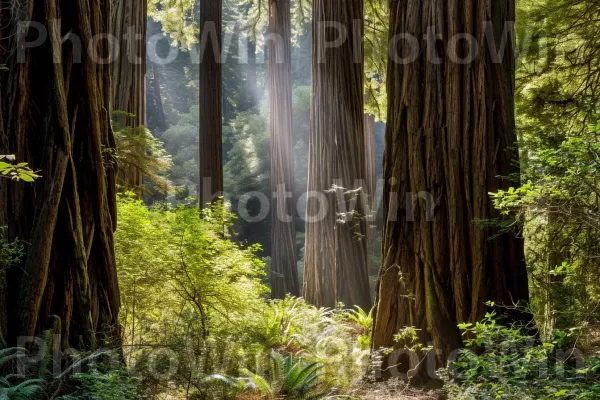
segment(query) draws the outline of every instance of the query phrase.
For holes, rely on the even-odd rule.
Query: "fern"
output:
[[[50,363],[51,365],[53,355],[52,354],[53,337],[54,331],[52,330],[47,330],[43,332],[44,348],[39,351],[44,351],[43,356],[38,366],[38,376],[43,376],[50,375],[49,368]]]
[[[100,357],[113,354],[115,350],[99,350],[74,361],[59,375],[53,376],[50,370],[52,363],[53,335],[51,330],[43,333],[44,345],[40,346],[43,356],[37,363],[29,366],[26,375],[21,371],[0,377],[0,400],[23,400],[47,398],[59,398],[64,400],[73,399],[126,399],[135,398],[136,385],[134,381],[127,373],[122,370],[111,372],[74,373],[86,364],[102,365],[98,361]],[[0,350],[0,368],[8,371],[16,360],[29,354],[25,348],[9,348]],[[61,393],[62,397],[56,397]]]
[[[15,386],[6,389],[6,395],[7,399],[14,400],[18,400],[33,399],[35,394],[42,391],[46,385],[46,382],[42,379],[30,379],[22,382]]]
[[[5,400],[25,400],[38,398],[37,394],[43,391],[47,386],[47,382],[40,375],[32,378],[26,379],[21,373],[16,374],[10,374],[0,377],[0,399]],[[8,369],[9,364],[21,358],[28,356],[28,352],[25,348],[13,347],[0,350],[0,368]]]
[[[242,371],[250,380],[254,386],[261,394],[278,398],[282,396],[289,399],[308,399],[317,398],[316,390],[319,384],[320,375],[318,373],[322,367],[317,362],[305,363],[301,361],[295,362],[291,356],[284,357],[278,353],[273,353],[271,357],[271,363],[270,372],[271,382],[266,378],[244,369]]]
[[[148,178],[164,190],[170,189],[171,184],[165,176],[172,163],[171,157],[166,152],[163,148],[162,142],[155,138],[149,130],[143,126],[133,127],[126,125],[133,115],[120,111],[113,111],[112,116],[112,121],[116,146],[113,155],[118,162],[119,168],[123,168],[132,167],[139,170]]]
[[[367,332],[371,329],[373,322],[373,309],[367,314],[360,306],[355,306],[356,310],[349,311],[348,315],[348,319],[349,319],[362,328],[363,332]]]
[[[319,364],[315,362],[304,365],[301,361],[292,366],[294,367],[286,373],[286,382],[283,392],[294,397],[303,398],[310,397],[311,394],[314,394],[319,376],[317,373],[321,368]]]
[[[249,378],[254,385],[254,386],[262,395],[266,395],[270,396],[273,395],[273,390],[268,380],[261,376],[252,372],[249,370],[244,368],[240,371]]]
[[[13,360],[23,357],[27,356],[27,350],[23,348],[18,348],[9,348],[0,350],[0,368],[4,367],[7,363]]]

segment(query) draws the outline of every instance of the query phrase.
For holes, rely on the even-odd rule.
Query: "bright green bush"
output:
[[[252,347],[243,347],[246,321],[255,320],[263,308],[269,290],[261,283],[265,276],[264,264],[255,254],[259,247],[253,246],[243,248],[231,240],[231,215],[220,205],[200,213],[195,207],[158,205],[149,210],[142,202],[122,195],[119,199],[119,227],[114,238],[122,300],[121,321],[123,328],[126,360],[143,379],[146,389],[202,392],[208,384],[207,377],[215,373],[235,375],[253,353]]]
[[[123,326],[126,362],[141,376],[143,390],[146,396],[167,390],[171,393],[191,393],[200,398],[232,398],[240,389],[240,381],[250,373],[260,376],[270,368],[272,353],[294,357],[295,363],[319,365],[319,383],[323,389],[336,387],[343,391],[355,384],[364,375],[369,353],[369,331],[372,319],[370,314],[360,310],[355,311],[318,309],[297,298],[274,301],[268,299],[268,289],[264,286],[265,264],[256,256],[257,246],[244,247],[232,241],[232,216],[220,205],[201,213],[195,207],[156,205],[149,209],[139,201],[122,195],[119,199],[119,226],[115,238],[115,245],[122,299],[121,322]]]
[[[544,338],[549,338],[553,330],[585,325],[599,322],[597,310],[600,305],[600,285],[597,279],[600,229],[598,218],[600,211],[600,185],[597,177],[600,172],[600,124],[575,135],[566,135],[553,146],[536,150],[535,156],[528,159],[526,174],[527,183],[519,187],[491,194],[495,207],[505,215],[514,217],[518,223],[509,220],[511,229],[522,230],[525,240],[531,292],[531,308]]]

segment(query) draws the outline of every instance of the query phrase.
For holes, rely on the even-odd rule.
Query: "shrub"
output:
[[[475,324],[460,324],[464,336],[466,348],[460,351],[455,361],[449,365],[449,369],[440,371],[446,382],[445,389],[450,399],[518,399],[522,400],[535,399],[593,399],[600,398],[600,377],[597,373],[598,366],[594,366],[594,360],[585,361],[582,354],[574,348],[565,347],[565,333],[556,333],[554,341],[542,343],[535,337],[527,334],[517,325],[501,325],[501,318],[494,312],[489,312],[483,320]]]

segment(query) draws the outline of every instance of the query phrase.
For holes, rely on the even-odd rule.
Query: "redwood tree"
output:
[[[28,0],[18,9],[1,8],[0,17],[0,63],[7,67],[0,75],[0,153],[14,153],[18,159],[27,163],[43,176],[33,184],[1,180],[0,185],[0,225],[8,225],[7,240],[19,238],[26,244],[22,264],[0,271],[0,312],[3,316],[1,330],[8,346],[15,346],[18,336],[33,336],[49,328],[62,335],[62,346],[93,348],[99,335],[119,342],[117,320],[120,304],[113,246],[113,231],[116,227],[115,192],[115,170],[110,149],[115,147],[110,122],[110,67],[89,55],[94,54],[100,59],[109,59],[108,41],[102,40],[90,48],[93,36],[110,32],[111,3],[83,0],[63,1],[47,0]],[[26,26],[23,20],[45,25],[49,38],[42,44],[32,47],[26,44],[38,38],[37,25]]]
[[[112,84],[111,88],[112,110],[126,113],[126,115],[112,115],[120,125],[135,128],[146,126],[146,42],[147,20],[147,0],[113,0],[113,8],[111,29],[116,41],[116,60],[112,64]],[[118,177],[119,183],[137,191],[140,195],[143,183],[143,176],[141,168],[135,165],[120,165]],[[140,148],[136,151],[144,152],[145,148]]]
[[[497,235],[497,230],[477,221],[498,218],[488,194],[518,184],[505,177],[518,175],[514,112],[514,45],[510,39],[510,21],[515,21],[514,1],[472,0],[449,0],[441,2],[414,0],[390,0],[391,59],[388,74],[389,107],[384,162],[384,207],[383,260],[378,283],[377,307],[373,338],[374,348],[394,346],[394,336],[404,327],[417,327],[421,343],[433,342],[441,362],[462,343],[457,323],[477,321],[484,316],[487,300],[512,306],[514,302],[528,299],[528,285],[522,240],[510,234]],[[417,50],[415,62],[402,62],[397,57],[409,57],[416,44],[406,39],[406,34],[422,39],[430,27],[436,28],[428,34],[444,36]],[[476,42],[452,41],[456,34],[471,34]],[[458,57],[467,58],[472,55],[473,61],[459,63]],[[503,33],[506,45],[500,54]],[[394,40],[397,34],[404,34],[404,39]],[[432,54],[442,48],[449,52]]]
[[[367,259],[366,241],[365,198],[362,186],[366,177],[365,144],[363,106],[363,0],[313,0],[313,52],[311,122],[312,126],[309,147],[309,167],[308,190],[311,195],[307,204],[306,242],[305,251],[305,296],[309,302],[318,306],[334,307],[338,301],[348,306],[358,305],[368,310],[371,306]],[[347,37],[339,46],[330,46],[345,31]],[[315,193],[325,194],[327,202],[317,201]],[[342,31],[329,27],[331,22],[338,23],[338,27],[343,27]]]
[[[290,0],[269,0],[269,32],[272,36],[268,42],[269,68],[270,121],[271,139],[271,185],[273,194],[272,221],[272,266],[271,285],[273,298],[283,298],[289,293],[295,296],[300,295],[296,259],[296,239],[294,189],[294,176],[292,122],[291,44],[291,31]]]
[[[149,85],[150,89],[148,93],[148,110],[152,110],[148,114],[154,113],[156,119],[152,122],[148,121],[148,127],[151,129],[156,129],[163,133],[168,127],[162,99],[161,88],[162,76],[162,72],[159,66],[152,62],[150,63],[151,77],[149,80]]]
[[[367,252],[368,256],[377,255],[376,244],[376,237],[377,233],[376,218],[377,203],[376,194],[377,179],[376,172],[376,150],[375,135],[376,123],[375,116],[368,114],[364,114],[365,132],[365,182],[364,191],[367,202]]]
[[[200,20],[201,52],[199,81],[200,91],[199,101],[200,107],[200,137],[199,141],[200,153],[200,167],[199,200],[200,207],[204,208],[223,192],[223,161],[222,138],[222,65],[221,61],[222,41],[222,0],[201,0],[200,5]]]

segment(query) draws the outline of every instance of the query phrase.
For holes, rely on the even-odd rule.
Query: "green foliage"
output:
[[[529,160],[530,167],[535,167],[538,171],[542,171],[538,180],[534,182],[530,181],[521,187],[491,194],[497,209],[507,215],[516,210],[521,213],[529,211],[538,214],[542,212],[564,215],[570,219],[589,226],[595,230],[600,230],[600,225],[594,216],[598,211],[596,204],[596,199],[600,190],[600,186],[594,179],[600,171],[600,144],[598,137],[600,130],[600,124],[584,134],[565,138],[556,148],[543,149],[537,153],[535,160]]]
[[[370,348],[371,336],[371,332],[373,324],[373,308],[368,313],[358,306],[355,306],[356,310],[352,310],[348,311],[348,319],[353,322],[357,326],[357,330],[360,334],[359,343],[363,348],[368,349]]]
[[[188,49],[194,44],[198,42],[199,29],[196,23],[197,19],[194,14],[194,10],[195,0],[154,0],[148,2],[148,13],[153,19],[161,24],[165,33],[166,33],[172,38],[174,46],[183,49]]]
[[[554,340],[542,343],[535,337],[526,334],[521,327],[512,325],[503,325],[495,312],[489,312],[483,320],[474,324],[467,323],[459,325],[464,337],[466,349],[460,350],[455,361],[449,365],[449,369],[440,371],[446,382],[445,389],[451,399],[547,399],[561,398],[572,399],[597,399],[600,395],[600,376],[594,370],[593,360],[584,365],[583,356],[576,349],[565,347],[565,334],[557,333]]]
[[[168,170],[171,166],[171,158],[167,152],[163,149],[163,144],[153,136],[151,132],[144,126],[132,127],[128,125],[128,121],[132,119],[133,115],[123,112],[117,111],[113,111],[112,118],[112,123],[115,140],[114,156],[120,168],[125,176],[131,169],[140,171],[144,177],[152,181],[164,191],[168,190],[170,183],[165,176]]]
[[[433,350],[432,347],[427,347],[420,341],[419,336],[419,329],[411,326],[409,327],[405,327],[399,330],[399,332],[394,335],[394,341],[402,347],[412,352],[418,353],[419,352],[427,352]],[[386,353],[391,351],[394,349],[384,349]]]
[[[389,53],[388,49],[389,33],[389,17],[388,2],[385,0],[365,0],[364,10],[365,36],[364,56],[365,72],[365,112],[375,116],[378,121],[385,121],[387,117],[387,93],[386,89],[387,67]]]
[[[600,222],[598,218],[600,211],[600,184],[597,178],[600,171],[600,124],[583,133],[568,135],[555,146],[540,149],[528,161],[529,181],[520,187],[491,194],[495,207],[503,214],[514,218],[519,224],[512,224],[513,228],[523,229],[526,238],[531,284],[533,296],[532,307],[546,337],[556,328],[563,329],[570,326],[591,324],[598,320],[594,311],[600,303],[600,285],[595,277],[597,273],[597,258],[600,253]]]
[[[269,0],[228,0],[238,7],[245,23],[243,29],[248,31],[248,36],[260,46],[264,46],[264,34],[267,30],[268,26],[268,20]],[[305,33],[306,24],[310,22],[312,17],[312,0],[291,0],[290,9],[291,13],[292,33],[292,42],[297,43],[299,37]]]
[[[372,326],[373,322],[373,309],[368,313],[363,310],[360,306],[355,306],[356,310],[350,310],[348,314],[348,318],[352,321],[356,323],[361,329],[362,333],[368,333]]]
[[[121,195],[118,206],[120,223],[115,238],[115,246],[122,300],[121,320],[127,349],[126,358],[132,367],[146,378],[145,385],[153,391],[162,391],[167,383],[181,389],[193,383],[197,385],[213,373],[231,375],[237,371],[246,358],[242,344],[246,334],[244,328],[247,320],[255,319],[262,308],[268,289],[261,283],[265,275],[263,262],[255,256],[258,246],[243,248],[231,241],[230,229],[232,222],[231,216],[221,205],[200,213],[195,207],[159,205],[149,210],[141,202]],[[195,391],[205,390],[208,384],[194,387]],[[173,366],[177,367],[170,373],[163,373]]]
[[[259,344],[260,352],[255,353],[259,360],[263,359],[265,354],[276,352],[300,357],[307,362],[316,362],[321,366],[322,382],[324,388],[337,387],[342,392],[357,384],[365,373],[368,362],[369,349],[363,336],[363,326],[358,330],[356,324],[351,318],[356,313],[340,310],[319,309],[306,303],[303,299],[288,297],[284,300],[269,302],[260,315],[254,321],[247,321],[246,329],[250,343]]]
[[[38,379],[30,379],[22,382],[14,386],[10,386],[7,382],[7,388],[0,388],[0,395],[7,399],[12,400],[26,400],[38,398],[37,395],[43,390],[42,386],[45,381]]]
[[[0,400],[40,400],[44,399],[71,400],[81,399],[92,400],[128,400],[136,398],[137,388],[137,380],[130,376],[129,372],[123,368],[111,369],[110,363],[102,359],[107,356],[112,357],[115,352],[108,350],[100,350],[87,354],[76,354],[67,360],[56,360],[52,359],[59,353],[55,351],[53,344],[53,331],[45,331],[37,349],[44,354],[40,357],[36,356],[32,359],[28,350],[24,348],[6,348],[0,351],[0,370],[3,374],[0,378]],[[64,369],[57,371],[53,370],[58,366]]]
[[[27,163],[16,163],[14,155],[0,155],[0,178],[5,178],[17,181],[32,182],[36,179],[41,177],[29,168]]]
[[[190,391],[192,398],[232,399],[242,391],[280,392],[298,398],[310,398],[318,384],[319,392],[335,387],[345,391],[359,382],[365,371],[369,352],[363,337],[369,329],[370,317],[364,311],[348,312],[341,310],[318,309],[299,299],[289,297],[281,301],[270,301],[263,298],[267,291],[261,282],[264,277],[264,264],[254,256],[256,247],[244,249],[232,242],[229,230],[232,222],[228,213],[219,205],[200,216],[195,208],[160,206],[148,209],[140,202],[121,195],[119,202],[120,225],[116,235],[116,248],[123,307],[122,322],[126,346],[126,358],[131,366],[141,377],[141,393],[149,397],[166,391],[172,394]],[[169,356],[163,359],[154,355],[155,347]],[[238,376],[250,376],[253,383],[248,385]],[[170,374],[154,373],[169,370],[173,365],[177,367]],[[275,363],[271,357],[273,353],[280,353]]]
[[[597,1],[536,0],[528,2],[517,2],[517,37],[520,54],[517,71],[516,116],[520,150],[523,187],[492,194],[496,206],[503,214],[515,217],[516,223],[503,224],[502,229],[510,229],[525,237],[531,292],[531,305],[543,336],[548,339],[555,328],[563,329],[573,326],[585,327],[598,321],[596,310],[599,304],[600,285],[593,277],[597,272],[597,259],[600,254],[598,227],[598,127],[589,128],[590,121],[600,120],[598,112],[600,49],[597,32],[599,28],[597,16],[600,5]],[[503,177],[516,181],[518,177]]]
[[[74,400],[78,399],[95,400],[129,400],[138,398],[138,386],[139,382],[137,378],[131,376],[131,373],[125,368],[121,368],[115,371],[109,371],[102,373],[97,371],[89,373],[73,374],[70,378],[70,383],[74,389],[72,394],[59,397],[60,400]]]
[[[251,382],[261,394],[268,396],[270,398],[279,398],[283,396],[288,399],[306,400],[319,398],[318,390],[321,366],[316,362],[303,362],[302,360],[296,361],[290,356],[284,356],[278,353],[271,354],[271,362],[270,369],[266,372],[267,378],[254,373],[246,369],[241,372],[250,378]]]
[[[9,267],[16,265],[21,261],[23,256],[25,255],[23,243],[19,240],[8,242],[7,237],[7,227],[0,227],[0,272],[4,270]]]
[[[44,389],[46,382],[42,379],[32,377],[28,379],[15,374],[9,374],[6,376],[0,376],[0,399],[15,400],[20,400],[35,399]],[[6,369],[9,364],[14,364],[15,361],[28,355],[27,350],[22,348],[6,348],[0,351],[0,370]]]

